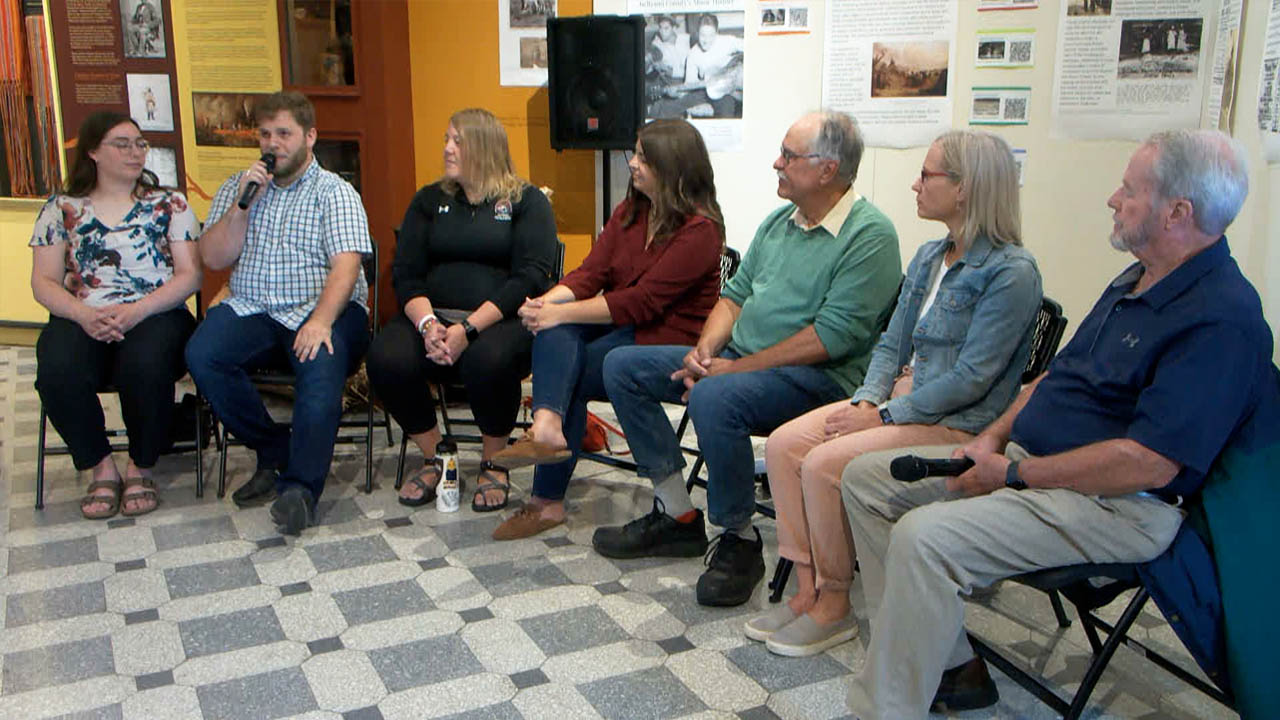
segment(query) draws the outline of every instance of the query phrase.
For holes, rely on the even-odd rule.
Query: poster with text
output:
[[[1243,0],[1223,0],[1218,21],[1213,61],[1210,73],[1210,85],[1204,125],[1227,132],[1231,130],[1231,120],[1234,114],[1236,86],[1238,76],[1241,20]]]
[[[684,118],[700,130],[709,151],[729,151],[741,149],[744,88],[746,11],[742,0],[629,0],[627,12],[645,16],[645,56],[644,95],[646,119]]]
[[[1280,164],[1280,0],[1271,0],[1269,17],[1266,32],[1258,96],[1257,119],[1266,158],[1268,164]]]
[[[556,17],[556,0],[497,0],[499,8],[499,45],[500,85],[505,86],[541,86],[547,83],[548,53],[547,49],[546,26],[547,19]]]
[[[1208,71],[1206,57],[1211,38],[1207,36],[1209,11],[1218,7],[1214,0],[1163,0],[1159,2],[1136,2],[1132,0],[1068,0],[1062,5],[1054,70],[1055,78],[1052,104],[1053,138],[1141,140],[1156,130],[1198,127]]]
[[[868,146],[904,148],[929,145],[940,133],[951,127],[958,0],[905,0],[888,4],[875,0],[833,0],[828,4],[822,75],[823,106],[847,111],[858,120]]]

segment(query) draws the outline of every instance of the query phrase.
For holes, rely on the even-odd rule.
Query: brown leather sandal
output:
[[[122,484],[120,479],[113,480],[97,480],[90,482],[81,501],[81,513],[84,518],[94,520],[111,518],[119,512],[121,504]],[[87,510],[91,505],[106,504],[107,508],[103,510],[93,511]],[[94,495],[96,490],[107,489],[113,490],[111,495]]]
[[[129,517],[144,515],[154,511],[158,506],[158,497],[153,479],[149,477],[141,477],[127,478],[123,479],[123,491],[121,495],[120,510],[121,515]],[[147,501],[151,503],[141,509],[129,509],[125,504],[130,501]]]
[[[510,470],[486,460],[481,463],[479,476],[480,480],[476,486],[471,509],[475,512],[491,512],[503,509],[508,506],[510,490]],[[488,499],[486,491],[502,491],[502,497],[500,503],[491,505],[486,503]],[[507,477],[506,482],[500,482],[494,471],[506,473]]]

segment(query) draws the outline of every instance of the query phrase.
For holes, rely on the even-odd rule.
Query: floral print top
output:
[[[96,215],[90,198],[55,195],[44,205],[37,219],[29,246],[36,247],[65,243],[65,269],[63,286],[87,305],[97,307],[137,301],[161,286],[174,275],[170,243],[195,241],[200,233],[199,223],[183,195],[176,191],[156,190],[137,201],[116,227],[107,227]]]

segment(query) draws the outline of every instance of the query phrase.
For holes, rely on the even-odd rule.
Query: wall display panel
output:
[[[173,103],[176,71],[172,54],[167,50],[173,46],[171,0],[76,0],[50,3],[50,18],[54,43],[63,133],[63,149],[72,148],[80,124],[94,111],[110,110],[127,114],[136,121],[151,145],[172,148],[178,189],[186,190],[181,121]]]

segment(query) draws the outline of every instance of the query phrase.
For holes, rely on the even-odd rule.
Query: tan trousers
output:
[[[780,555],[800,565],[814,567],[816,588],[826,593],[847,590],[852,580],[854,547],[840,495],[841,473],[850,461],[866,452],[919,445],[963,444],[973,437],[969,433],[941,426],[919,425],[894,425],[875,427],[827,441],[824,435],[824,423],[830,414],[849,405],[846,399],[806,413],[776,429],[768,438],[766,449],[766,466],[776,511]]]
[[[944,670],[965,663],[974,656],[964,631],[964,596],[999,579],[1034,570],[1084,563],[1145,562],[1157,556],[1171,543],[1184,517],[1180,510],[1157,499],[1136,494],[1103,498],[1063,489],[1015,491],[1007,488],[974,498],[960,498],[946,490],[944,477],[904,484],[891,478],[888,466],[898,451],[865,454],[847,466],[841,481],[842,495],[859,555],[860,576],[872,630],[865,665],[853,681],[848,696],[849,709],[861,720],[924,720]],[[954,445],[911,449],[914,455],[949,458]],[[1027,458],[1026,450],[1011,443],[1004,454],[1013,459]]]

